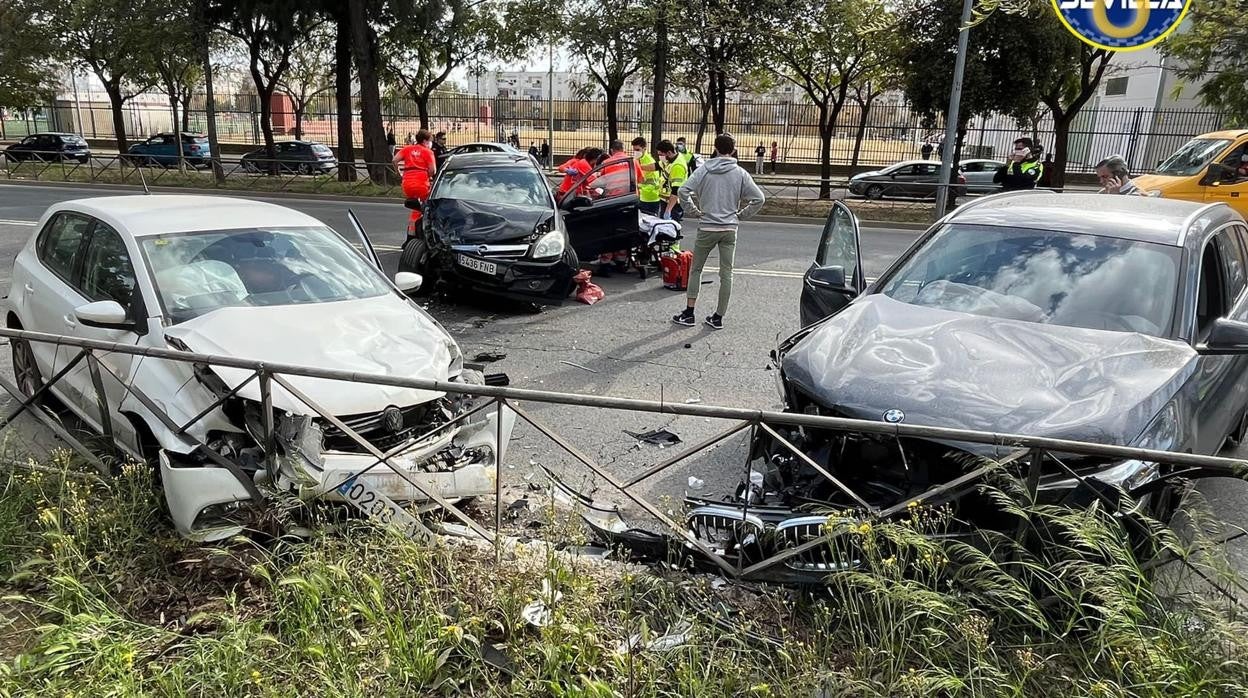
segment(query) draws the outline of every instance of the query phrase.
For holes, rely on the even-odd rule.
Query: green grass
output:
[[[994,555],[928,536],[949,525],[944,511],[916,508],[905,522],[872,525],[846,515],[829,515],[829,545],[865,561],[862,570],[829,576],[827,589],[811,592],[732,585],[713,590],[707,577],[665,573],[557,553],[542,544],[508,548],[497,564],[491,547],[449,543],[426,549],[363,522],[320,523],[308,539],[256,535],[217,546],[196,546],[171,536],[147,467],[131,465],[107,485],[18,467],[0,472],[0,567],[7,579],[0,623],[0,695],[27,696],[921,696],[1242,696],[1248,694],[1248,632],[1217,599],[1194,591],[1172,596],[1143,574],[1120,523],[1097,508],[1080,512],[1026,505],[1007,480],[994,492],[1005,505],[1030,521],[1029,531],[1046,545],[1019,547],[1009,536],[992,540]],[[521,608],[537,598],[544,583],[561,593],[551,624],[538,630],[521,620]],[[621,643],[636,633],[643,644],[686,623],[688,640],[673,649],[621,651]],[[1154,545],[1175,549],[1175,536],[1158,533]],[[54,466],[74,472],[62,458]]]

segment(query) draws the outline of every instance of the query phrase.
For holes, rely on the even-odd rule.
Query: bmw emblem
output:
[[[899,409],[891,409],[883,413],[883,420],[888,423],[894,424],[898,424],[904,421],[905,417],[905,413]]]
[[[391,433],[396,433],[402,430],[404,423],[404,417],[402,411],[396,407],[391,406],[384,410],[382,414],[382,421],[385,428]]]

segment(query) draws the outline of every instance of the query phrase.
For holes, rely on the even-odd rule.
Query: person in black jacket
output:
[[[1044,166],[1039,160],[1040,150],[1030,138],[1022,137],[1015,140],[1013,144],[1014,148],[1009,161],[998,170],[994,176],[994,183],[1002,184],[1002,191],[1034,189],[1039,179],[1043,176]]]

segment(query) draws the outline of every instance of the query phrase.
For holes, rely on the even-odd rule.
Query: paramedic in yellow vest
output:
[[[674,145],[668,140],[662,140],[657,145],[656,149],[659,155],[659,164],[662,177],[662,194],[663,202],[662,217],[680,221],[683,217],[683,210],[679,203],[677,192],[684,183],[688,175],[685,155],[679,153]]]
[[[659,216],[663,209],[661,176],[655,159],[646,148],[647,142],[643,137],[637,137],[631,143],[634,156],[641,168],[642,178],[638,183],[640,204],[639,208],[642,213]]]
[[[1044,167],[1040,160],[1040,150],[1029,137],[1020,137],[1014,141],[1012,154],[1006,164],[999,168],[994,176],[994,183],[1001,184],[1001,191],[1008,191],[1034,189],[1043,174]]]

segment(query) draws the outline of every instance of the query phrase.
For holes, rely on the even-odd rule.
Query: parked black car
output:
[[[334,152],[326,145],[311,141],[296,140],[275,143],[275,160],[281,172],[293,172],[302,174],[329,173],[336,169],[338,165]],[[265,148],[261,147],[243,155],[240,161],[243,168],[250,172],[266,172],[270,170],[270,162]]]
[[[75,160],[84,164],[89,161],[91,154],[88,144],[81,136],[69,133],[49,132],[29,135],[18,142],[7,147],[4,152],[5,156],[9,161],[16,162],[29,160],[48,161],[68,161]]]
[[[582,260],[635,245],[638,235],[637,184],[631,168],[603,166],[589,173],[558,203],[544,175],[528,155],[505,152],[482,152],[450,156],[436,177],[419,226],[408,235],[398,269],[424,275],[421,293],[430,293],[437,283],[447,283],[517,300],[547,304],[560,304],[574,289],[572,278]]]

